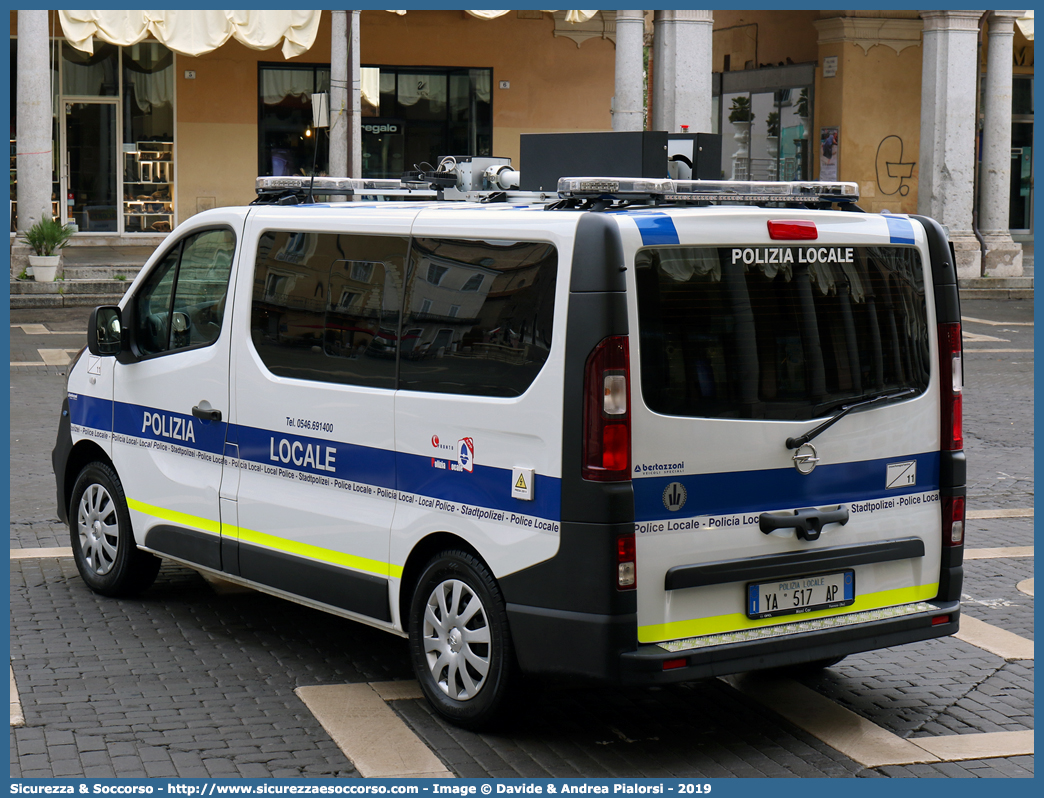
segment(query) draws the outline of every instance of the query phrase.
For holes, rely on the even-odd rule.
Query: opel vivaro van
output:
[[[945,231],[929,218],[859,212],[853,184],[744,184],[605,178],[563,179],[555,197],[489,196],[490,201],[294,202],[292,190],[260,204],[202,212],[180,226],[151,257],[119,306],[97,308],[91,318],[88,349],[71,366],[54,457],[59,514],[69,523],[77,567],[88,587],[107,596],[147,589],[163,558],[408,638],[417,679],[436,711],[459,724],[477,726],[494,715],[518,672],[630,685],[653,685],[781,666],[831,664],[847,654],[953,634],[959,626],[965,485],[961,422],[962,354],[956,274]],[[343,194],[367,194],[364,186],[344,180]]]

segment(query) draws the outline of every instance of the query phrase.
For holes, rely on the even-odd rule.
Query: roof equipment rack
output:
[[[549,209],[579,209],[602,210],[639,205],[736,205],[826,207],[836,204],[843,209],[858,210],[858,185],[852,182],[682,180],[634,177],[564,177],[559,180],[557,194],[510,190],[518,182],[518,175],[504,159],[481,158],[465,159],[444,158],[436,170],[408,172],[401,179],[290,176],[258,177],[256,181],[257,204],[291,205],[313,201],[314,196],[361,200],[507,201],[545,206]]]

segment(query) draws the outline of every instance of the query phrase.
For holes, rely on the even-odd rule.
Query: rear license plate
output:
[[[752,620],[792,614],[801,614],[816,610],[834,608],[853,604],[855,599],[854,582],[854,571],[849,570],[835,573],[806,576],[748,585],[747,614]]]

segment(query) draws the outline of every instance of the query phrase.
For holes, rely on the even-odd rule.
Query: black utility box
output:
[[[721,134],[699,133],[668,134],[664,131],[615,131],[610,132],[535,134],[522,134],[520,144],[520,190],[556,192],[559,178],[588,176],[665,178],[672,176],[681,179],[719,179],[721,175]],[[692,170],[681,161],[668,166],[669,156],[681,154],[692,163]]]
[[[563,177],[597,176],[628,177],[667,177],[667,133],[663,131],[524,134],[520,137],[520,190],[557,192],[558,180]]]

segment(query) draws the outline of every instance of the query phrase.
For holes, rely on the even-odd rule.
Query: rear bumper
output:
[[[960,602],[932,601],[930,611],[852,625],[675,652],[654,645],[635,645],[636,619],[634,615],[599,616],[508,605],[507,609],[521,669],[526,673],[579,677],[594,681],[638,686],[677,683],[761,669],[790,666],[951,635],[959,630]],[[948,615],[950,620],[939,624],[936,619]],[[675,667],[663,670],[667,660]]]

